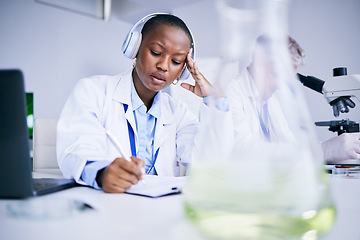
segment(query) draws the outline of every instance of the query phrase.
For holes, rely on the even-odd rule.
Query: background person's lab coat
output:
[[[259,120],[259,116],[257,110],[257,106],[259,109],[261,98],[254,84],[251,75],[246,67],[241,73],[239,77],[231,81],[229,96],[233,114],[233,119],[236,142],[251,144],[260,141],[267,141]],[[269,126],[270,138],[271,142],[285,142],[294,138],[294,137],[288,126],[288,125],[276,96],[272,95],[268,100]]]
[[[84,167],[87,161],[112,161],[121,155],[106,134],[105,129],[109,130],[119,141],[127,155],[131,157],[131,151],[127,121],[131,124],[135,134],[136,149],[138,149],[137,131],[131,101],[131,71],[115,76],[95,76],[80,80],[69,97],[64,107],[59,120],[57,130],[57,156],[60,169],[66,178],[73,178],[78,182],[84,184],[80,179]],[[198,120],[195,115],[188,110],[184,103],[175,100],[165,93],[159,92],[160,98],[161,115],[156,122],[153,154],[160,148],[155,165],[156,172],[160,176],[179,176],[181,170],[177,158],[185,165],[191,161],[191,152],[194,145],[194,139],[198,129]],[[123,103],[127,104],[128,108],[125,114]]]

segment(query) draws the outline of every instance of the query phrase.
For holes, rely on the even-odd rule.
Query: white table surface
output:
[[[49,240],[64,239],[97,239],[101,240],[122,239],[154,239],[179,240],[185,239],[198,240],[207,239],[198,232],[187,220],[184,215],[184,198],[182,194],[163,197],[155,199],[127,194],[107,194],[100,191],[85,187],[74,188],[36,198],[35,200],[43,203],[63,199],[75,199],[83,201],[91,205],[94,209],[61,218],[39,219],[16,218],[9,215],[7,207],[21,200],[0,200],[0,240],[8,240],[45,239]],[[337,210],[337,215],[335,223],[331,231],[320,239],[329,240],[360,240],[360,234],[360,206],[360,179],[351,179],[331,178],[331,185],[332,193]]]

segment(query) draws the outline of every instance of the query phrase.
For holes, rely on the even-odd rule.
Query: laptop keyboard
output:
[[[57,179],[53,179],[42,178],[38,179],[33,179],[34,185],[34,189],[35,191],[41,189],[48,188],[54,186],[56,186],[58,183]]]
[[[51,188],[58,186],[62,184],[69,183],[69,179],[63,179],[45,178],[34,178],[33,180],[34,186],[34,190],[37,191],[42,189],[46,189]]]

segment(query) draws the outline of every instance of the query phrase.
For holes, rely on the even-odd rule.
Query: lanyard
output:
[[[127,120],[128,131],[129,135],[130,144],[131,148],[132,156],[136,156],[136,149],[135,140],[134,131],[129,121]],[[159,148],[156,151],[152,165],[146,173],[147,174],[149,174],[152,170],[153,169],[158,156]],[[125,104],[123,106],[124,108],[125,114],[128,108],[128,105]]]
[[[159,147],[156,151],[154,158],[153,164],[152,165],[146,173],[148,176],[154,167],[158,154],[160,148]]]
[[[268,142],[269,141],[270,143],[270,134],[268,126],[267,128],[266,126],[260,113],[259,114],[259,110],[256,108],[260,125],[265,136]],[[268,104],[267,101],[264,105],[264,108],[265,118],[268,124],[269,120],[268,108]]]

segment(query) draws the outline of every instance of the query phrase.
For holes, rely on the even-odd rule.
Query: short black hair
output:
[[[188,37],[190,41],[191,45],[190,47],[193,48],[193,40],[192,35],[190,31],[184,22],[178,17],[173,15],[167,14],[160,14],[153,17],[147,21],[144,25],[142,29],[142,38],[155,27],[159,25],[164,24],[170,26],[178,27],[179,29],[183,30]]]

